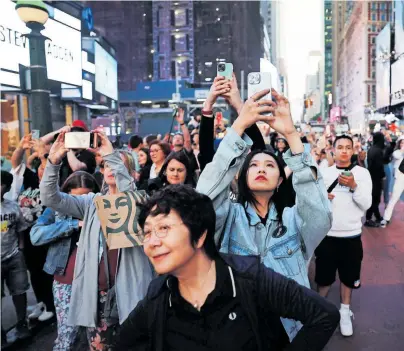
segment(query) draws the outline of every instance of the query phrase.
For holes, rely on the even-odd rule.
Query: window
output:
[[[376,15],[374,12],[371,16],[372,21],[376,21]]]
[[[384,14],[381,14],[381,21],[386,21],[386,14],[382,13]]]
[[[158,35],[156,41],[157,41],[156,46],[157,52],[160,52],[160,38]]]
[[[158,9],[157,12],[156,21],[157,27],[160,27],[160,9]]]
[[[374,2],[373,1],[371,6],[372,10],[375,10],[377,8],[377,4]]]
[[[375,79],[376,77],[376,73],[374,70],[371,75],[372,79]]]
[[[171,61],[171,76],[175,78],[176,78],[176,61]]]
[[[371,39],[371,43],[374,44],[375,44],[375,39],[377,39],[373,36]]]
[[[383,1],[380,5],[380,9],[383,10],[387,9],[386,8],[386,3],[384,2]]]

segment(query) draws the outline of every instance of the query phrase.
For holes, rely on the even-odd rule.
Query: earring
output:
[[[276,191],[278,192],[279,190],[279,186],[278,184]]]

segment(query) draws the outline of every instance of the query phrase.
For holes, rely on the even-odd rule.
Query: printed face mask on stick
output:
[[[128,247],[141,246],[142,244],[139,235],[141,230],[138,222],[139,210],[137,209],[136,202],[141,202],[143,198],[138,192],[126,192],[113,195],[98,196],[94,199],[96,206],[98,215],[106,242],[109,249],[115,249]]]

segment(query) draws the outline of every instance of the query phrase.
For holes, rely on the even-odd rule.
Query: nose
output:
[[[161,246],[162,242],[160,238],[156,235],[154,231],[153,231],[150,238],[148,242],[145,243],[145,244],[150,246],[151,247],[156,247]]]
[[[266,171],[264,167],[260,167],[259,171],[257,172],[259,173],[266,174]]]

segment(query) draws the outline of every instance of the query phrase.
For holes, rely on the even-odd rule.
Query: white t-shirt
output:
[[[365,168],[356,165],[351,171],[353,174],[357,186],[356,190],[352,193],[349,188],[338,184],[331,193],[335,196],[331,203],[333,218],[332,227],[327,235],[334,237],[349,237],[359,235],[362,231],[362,218],[367,210],[369,209],[372,203],[372,182],[369,171]],[[343,169],[339,169],[334,165],[325,169],[320,169],[327,190],[337,177],[342,173]]]

